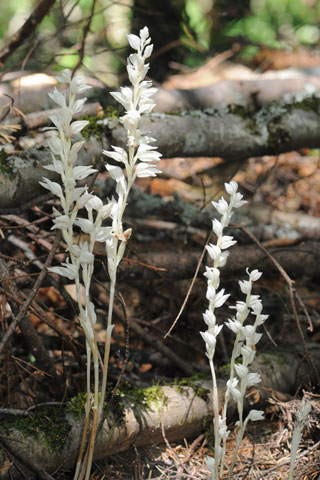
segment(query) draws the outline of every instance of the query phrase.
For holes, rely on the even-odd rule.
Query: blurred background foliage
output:
[[[249,63],[262,48],[293,50],[302,45],[318,50],[320,42],[320,0],[163,0],[159,2],[155,0],[56,0],[50,12],[27,40],[5,63],[2,72],[18,70],[54,72],[65,67],[81,69],[86,74],[98,78],[109,86],[116,86],[126,78],[124,70],[127,51],[126,34],[147,25],[155,46],[150,76],[161,83],[169,74],[184,71],[202,64],[216,54],[238,46],[236,57]],[[10,0],[1,4],[0,43],[1,49],[27,18],[36,4],[35,0]]]

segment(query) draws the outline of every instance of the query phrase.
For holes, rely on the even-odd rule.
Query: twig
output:
[[[74,75],[77,70],[81,65],[82,64],[85,53],[86,39],[89,32],[92,21],[93,18],[96,5],[96,0],[93,0],[92,3],[90,13],[86,23],[83,29],[83,35],[80,49],[79,50],[79,59],[77,63],[73,69],[72,74]]]
[[[123,257],[123,261],[127,262],[129,264],[138,265],[145,268],[150,269],[155,271],[166,272],[168,271],[168,269],[160,267],[157,267],[153,265],[148,264],[144,262],[139,261],[125,257]]]
[[[61,232],[57,231],[55,239],[52,245],[52,248],[49,254],[42,270],[35,283],[22,307],[20,309],[17,315],[10,325],[8,329],[4,335],[0,344],[0,355],[5,347],[9,339],[15,330],[20,321],[25,315],[29,307],[41,285],[44,278],[47,273],[47,269],[50,265],[52,261],[60,241],[61,236]]]
[[[167,338],[170,334],[173,329],[181,316],[185,308],[188,301],[195,282],[199,272],[206,250],[206,246],[205,245],[202,252],[200,257],[193,277],[185,298],[179,312],[176,317],[173,323],[168,331],[164,336],[164,338]],[[211,234],[210,234],[206,241],[206,245],[208,244],[211,238]]]
[[[163,398],[160,413],[161,431],[163,440],[171,454],[176,463],[180,466],[179,467],[186,471],[187,474],[190,475],[190,473],[187,468],[184,464],[186,462],[181,461],[180,459],[176,454],[170,444],[170,443],[167,438],[165,432],[163,420],[163,412],[165,403]]]
[[[267,470],[263,471],[263,473],[259,473],[259,477],[258,478],[259,480],[266,476],[273,471],[276,470],[281,467],[289,464],[290,462],[290,458],[288,458],[288,459],[274,466]],[[304,451],[296,457],[296,461],[301,459],[307,455],[311,452],[319,447],[320,443],[320,441],[310,447]]]
[[[206,438],[206,434],[204,433],[202,433],[192,442],[183,458],[182,457],[181,463],[186,463],[190,460],[196,449],[198,445],[202,440]]]
[[[16,235],[9,235],[7,238],[8,242],[9,242],[16,247],[17,247],[23,251],[25,256],[27,259],[32,261],[37,268],[41,271],[44,269],[44,265],[38,260],[35,254],[30,247],[29,244],[20,238],[15,236]]]
[[[18,215],[28,210],[33,206],[36,204],[40,204],[44,203],[53,198],[52,194],[50,193],[48,194],[40,195],[35,198],[30,199],[32,200],[27,201],[22,205],[20,207],[4,208],[0,208],[0,215],[16,214]]]
[[[130,318],[130,328],[138,335],[147,343],[155,348],[168,358],[183,372],[187,375],[193,375],[195,372],[194,368],[187,362],[183,360],[175,353],[170,348],[165,345],[153,335],[148,332],[143,328],[134,320]],[[119,319],[124,322],[122,311],[117,305],[114,305],[114,311]]]

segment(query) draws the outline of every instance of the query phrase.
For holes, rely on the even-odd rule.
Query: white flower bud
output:
[[[213,219],[212,222],[212,229],[215,234],[219,237],[222,235],[223,231],[223,227],[221,223],[221,222],[216,219]]]
[[[78,270],[77,266],[74,265],[69,263],[62,263],[63,266],[59,267],[52,267],[48,268],[48,271],[59,274],[61,276],[63,276],[69,278],[70,280],[74,280],[78,275]]]
[[[251,272],[250,273],[247,267],[246,271],[250,278],[250,281],[253,282],[259,280],[262,275],[262,272],[260,272],[256,269]]]
[[[221,249],[216,245],[210,243],[210,244],[207,245],[206,248],[208,252],[210,257],[214,260],[216,260],[219,256],[221,253]]]
[[[47,189],[54,195],[58,196],[59,198],[63,197],[63,193],[60,184],[59,184],[48,179],[43,177],[43,180],[39,182],[43,187]]]
[[[249,373],[247,376],[247,387],[250,387],[257,384],[261,382],[261,378],[260,374],[256,373]]]
[[[228,194],[232,196],[233,195],[237,192],[238,186],[237,182],[233,181],[228,182],[230,183],[225,183],[224,185],[226,190]]]
[[[85,120],[79,120],[81,121],[76,121],[72,122],[70,126],[72,135],[76,135],[76,134],[81,132],[81,130],[89,124],[89,122]]]
[[[242,323],[237,320],[233,320],[229,319],[225,324],[232,332],[236,334],[241,331],[242,327]]]
[[[94,224],[88,219],[81,218],[77,218],[74,223],[75,223],[75,225],[79,226],[84,233],[86,233],[90,234],[94,229]]]
[[[231,380],[229,379],[226,384],[227,388],[230,392],[235,402],[237,402],[241,400],[241,393],[237,387],[238,383],[238,379],[234,377],[231,382]]]
[[[86,202],[85,207],[87,210],[91,210],[93,209],[98,211],[102,209],[103,208],[103,204],[102,200],[98,197],[97,196],[93,196]]]
[[[248,373],[248,368],[245,366],[241,364],[235,364],[235,366],[234,366],[237,373],[237,374],[240,378],[247,377]]]
[[[140,120],[141,117],[139,112],[136,110],[129,110],[122,118],[121,116],[121,121],[127,130],[136,129]]]
[[[244,281],[239,281],[239,285],[241,290],[243,294],[248,295],[251,293],[252,288],[252,284],[251,282],[247,280],[242,280]]]
[[[249,412],[249,413],[246,420],[257,421],[264,420],[264,411],[260,410],[254,410],[254,409]]]
[[[206,344],[212,349],[215,348],[216,342],[216,337],[207,331],[205,332],[200,332],[201,335]]]
[[[229,207],[227,202],[226,201],[222,196],[218,202],[211,201],[213,202],[211,202],[215,209],[222,215],[226,214],[228,211],[228,207]]]
[[[229,248],[237,243],[233,238],[232,236],[222,236],[220,240],[220,246],[221,250],[224,250]]]
[[[204,275],[212,285],[214,288],[218,288],[220,280],[220,270],[217,268],[211,267],[211,268],[206,266],[206,271],[204,274]]]
[[[77,180],[81,180],[94,173],[98,171],[97,170],[88,166],[77,166],[72,168],[72,178],[77,181]]]

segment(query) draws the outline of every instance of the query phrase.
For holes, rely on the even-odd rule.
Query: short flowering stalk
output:
[[[125,109],[125,113],[120,119],[127,132],[127,150],[113,145],[112,150],[102,152],[108,157],[120,164],[118,165],[105,164],[110,175],[116,182],[117,186],[116,190],[117,200],[112,200],[113,206],[111,213],[112,223],[110,235],[106,242],[106,247],[108,262],[108,270],[110,278],[110,296],[108,313],[107,334],[109,341],[105,343],[105,349],[101,398],[99,413],[101,416],[106,386],[109,357],[113,307],[118,266],[124,254],[127,242],[131,235],[131,229],[123,230],[123,216],[131,188],[136,178],[153,177],[160,172],[156,165],[162,155],[156,151],[156,147],[150,144],[155,140],[144,135],[139,130],[141,115],[152,111],[155,105],[152,98],[156,90],[150,81],[144,80],[149,69],[149,65],[146,60],[151,54],[153,49],[147,26],[139,31],[139,36],[131,34],[127,36],[129,44],[135,52],[128,57],[127,71],[132,87],[122,87],[119,92],[110,93]]]
[[[301,440],[303,430],[308,420],[308,416],[311,410],[311,404],[303,398],[300,409],[297,414],[297,418],[295,423],[291,445],[290,464],[288,480],[293,480],[294,466],[299,444]]]
[[[214,219],[212,223],[212,228],[217,238],[216,244],[210,244],[206,247],[209,255],[213,262],[213,267],[206,266],[206,271],[204,274],[207,279],[207,290],[206,297],[209,303],[206,311],[202,316],[208,328],[205,332],[200,333],[206,345],[206,356],[208,357],[213,383],[213,400],[214,421],[215,443],[215,458],[207,458],[207,465],[211,473],[212,480],[219,480],[219,469],[223,453],[222,443],[227,437],[229,432],[226,427],[226,418],[219,416],[219,406],[218,393],[215,370],[213,361],[217,337],[222,329],[222,325],[217,325],[215,310],[223,305],[230,295],[225,293],[224,289],[219,290],[220,282],[220,272],[219,268],[223,267],[226,263],[228,255],[227,249],[236,243],[232,236],[224,235],[224,228],[229,225],[232,215],[232,209],[241,207],[246,202],[242,200],[242,195],[237,192],[237,186],[236,182],[231,182],[225,185],[226,190],[230,196],[229,204],[222,196],[218,203],[211,202],[221,216],[221,220]]]
[[[229,204],[223,197],[217,202],[212,202],[217,211],[222,215],[221,220],[213,219],[212,227],[217,239],[216,243],[207,245],[207,251],[213,262],[213,267],[206,267],[207,287],[207,299],[209,303],[208,308],[203,315],[204,320],[208,327],[207,331],[200,332],[206,344],[206,354],[208,358],[213,381],[213,401],[215,444],[215,457],[206,459],[207,465],[211,473],[211,480],[218,480],[223,477],[224,460],[228,435],[227,424],[227,407],[231,396],[237,404],[239,419],[237,423],[238,431],[236,442],[236,446],[227,479],[231,479],[239,447],[246,427],[249,420],[255,421],[263,419],[263,411],[251,410],[243,421],[243,406],[246,389],[260,382],[260,376],[255,373],[249,373],[249,365],[253,362],[255,354],[255,347],[262,335],[255,330],[267,319],[268,315],[262,315],[262,303],[258,295],[252,295],[252,284],[263,275],[257,270],[247,271],[248,279],[239,282],[242,293],[246,295],[245,301],[238,301],[234,307],[229,307],[236,310],[236,315],[226,322],[226,326],[235,333],[236,337],[231,358],[230,375],[227,385],[222,415],[219,407],[217,385],[213,359],[215,351],[216,339],[222,328],[222,325],[217,325],[215,310],[224,304],[229,296],[223,289],[219,290],[220,280],[220,272],[219,268],[225,265],[229,253],[227,249],[236,243],[232,236],[224,235],[224,228],[229,225],[233,209],[241,207],[245,203],[242,199],[242,195],[237,192],[237,185],[235,181],[225,185],[226,190],[230,197]],[[255,317],[254,325],[244,325],[250,313]],[[241,362],[236,360],[240,358]]]
[[[262,315],[262,302],[258,295],[252,295],[252,286],[254,282],[260,279],[262,273],[257,270],[249,272],[247,268],[248,280],[239,281],[240,289],[246,296],[245,302],[237,302],[236,307],[230,307],[236,309],[236,316],[226,322],[227,327],[236,334],[231,360],[230,371],[230,377],[227,383],[227,388],[224,403],[224,417],[226,415],[230,394],[237,404],[239,419],[237,423],[238,430],[235,449],[228,475],[228,479],[232,479],[232,474],[237,455],[248,421],[257,421],[263,419],[263,411],[251,410],[245,420],[243,420],[243,412],[245,393],[247,388],[260,383],[261,379],[259,374],[255,373],[249,373],[249,366],[253,362],[256,351],[256,345],[263,335],[256,332],[257,327],[263,324],[269,315]],[[254,325],[244,325],[250,313],[255,317]],[[225,454],[226,446],[224,441],[223,450],[223,459]],[[235,362],[240,358],[241,362]]]

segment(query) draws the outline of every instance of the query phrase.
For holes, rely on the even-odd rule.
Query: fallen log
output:
[[[174,250],[158,251],[151,251],[132,256],[121,265],[119,273],[119,280],[123,281],[127,280],[134,281],[140,280],[149,281],[155,278],[180,279],[192,278],[197,267],[201,253],[199,250],[191,249],[186,249],[179,251],[175,248]],[[272,255],[288,274],[291,278],[312,277],[317,277],[319,274],[319,268],[317,259],[320,253],[320,242],[305,241],[297,245],[290,245],[268,249],[268,252]],[[222,268],[222,275],[226,278],[231,278],[245,275],[246,267],[250,270],[257,268],[265,273],[271,275],[277,272],[276,268],[261,250],[256,245],[249,244],[245,245],[236,245],[230,251],[227,264]],[[209,265],[209,261],[204,260],[203,265]],[[157,268],[146,268],[146,265],[153,266]]]
[[[212,393],[210,380],[197,380],[190,378],[174,385],[156,386],[145,389],[131,389],[118,395],[114,404],[107,411],[106,418],[97,439],[94,458],[97,460],[126,449],[131,445],[146,445],[163,441],[162,428],[168,441],[175,441],[194,436],[204,429],[204,421],[208,422],[212,415]],[[15,466],[17,457],[20,467],[33,472],[32,478],[49,479],[51,473],[60,469],[69,470],[74,467],[77,457],[82,429],[84,396],[73,399],[64,406],[49,406],[36,408],[25,415],[5,415],[0,411],[0,442],[9,455],[9,461],[4,456],[0,467],[3,480],[22,478],[21,473]],[[293,394],[297,388],[308,387],[316,382],[315,375],[304,357],[301,346],[290,346],[290,351],[284,349],[260,354],[252,365],[251,370],[260,373],[262,380],[259,389],[255,388],[254,395],[247,396],[246,410],[253,408],[259,409],[265,408],[268,395],[277,398],[277,392],[284,394]],[[315,367],[320,368],[320,349],[312,348],[309,352]],[[219,396],[221,403],[225,392],[225,379],[220,375],[218,382]],[[227,418],[235,419],[236,405],[231,401]]]
[[[319,148],[319,137],[320,121],[319,108],[320,100],[315,98],[303,103],[268,107],[264,110],[252,111],[243,107],[231,107],[221,111],[193,111],[177,115],[151,114],[141,119],[141,130],[156,139],[158,149],[164,157],[196,157],[200,156],[221,157],[230,162],[244,160],[252,156],[272,155],[299,149],[304,147]],[[5,155],[3,162],[5,166],[0,176],[0,209],[20,205],[40,194],[43,190],[38,183],[44,174],[51,180],[56,180],[56,176],[51,171],[43,170],[43,166],[51,162],[51,157],[48,151],[41,148],[18,155]],[[98,118],[101,138],[101,143],[92,135],[86,146],[79,153],[79,164],[98,166],[102,149],[110,150],[111,145],[126,146],[126,132],[118,119],[108,118],[103,121]]]

